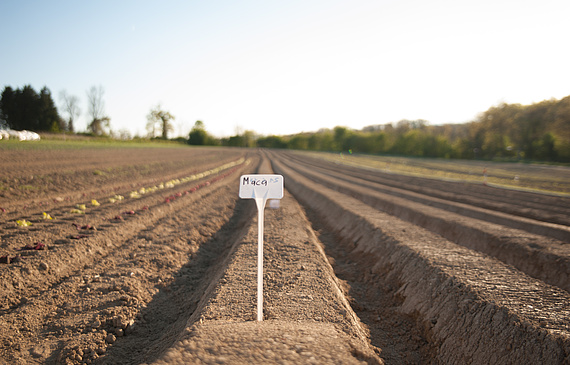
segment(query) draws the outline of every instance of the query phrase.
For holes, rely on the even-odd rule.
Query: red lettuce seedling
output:
[[[43,250],[47,249],[47,247],[44,243],[40,242],[38,242],[34,245],[28,244],[21,248],[20,250]]]

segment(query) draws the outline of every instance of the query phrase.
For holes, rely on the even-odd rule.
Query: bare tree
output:
[[[76,96],[67,94],[66,90],[61,90],[59,96],[61,101],[63,105],[63,111],[68,114],[67,131],[74,132],[74,125],[73,123],[76,118],[80,116],[81,112],[79,106],[78,107],[79,102],[79,98]]]
[[[153,138],[157,136],[158,125],[157,122],[152,115],[152,110],[147,116],[147,122],[146,126],[147,134],[148,138]]]
[[[173,115],[166,111],[163,111],[159,103],[155,108],[151,110],[147,116],[148,123],[146,127],[150,137],[154,137],[157,130],[160,130],[163,139],[167,139],[168,132],[172,131],[173,127],[171,121],[175,119]]]
[[[93,86],[87,91],[88,109],[88,114],[91,119],[91,122],[88,127],[91,132],[96,135],[108,135],[110,131],[110,118],[104,115],[104,103],[103,99],[104,89],[100,84],[99,87]]]

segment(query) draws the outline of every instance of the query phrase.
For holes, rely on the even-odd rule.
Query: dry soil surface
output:
[[[285,152],[234,149],[164,148],[140,149],[102,149],[0,152],[0,364],[138,364],[237,363],[314,364],[521,363],[565,364],[570,362],[570,201],[566,198],[503,190],[480,185],[445,182],[394,175],[378,171],[338,165]],[[248,173],[280,173],[285,177],[285,197],[265,209],[264,290],[264,321],[256,321],[257,215],[254,201],[238,199],[238,176]]]

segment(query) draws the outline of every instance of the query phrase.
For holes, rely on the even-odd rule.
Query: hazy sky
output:
[[[82,115],[75,128],[84,131],[87,124],[86,90],[100,84],[104,89],[105,110],[114,130],[128,129],[133,134],[145,134],[146,116],[151,108],[159,103],[176,117],[174,124],[176,133],[187,133],[196,120],[202,120],[209,132],[217,136],[232,136],[238,128],[253,130],[261,134],[288,134],[341,125],[359,129],[367,125],[394,122],[403,119],[426,119],[432,124],[471,121],[480,113],[501,102],[526,104],[570,95],[570,20],[570,0],[479,0],[467,1],[413,0],[339,1],[333,0],[239,1],[51,1],[1,0],[0,8],[0,87],[32,85],[38,91],[46,85],[58,105],[61,89],[80,98]]]

